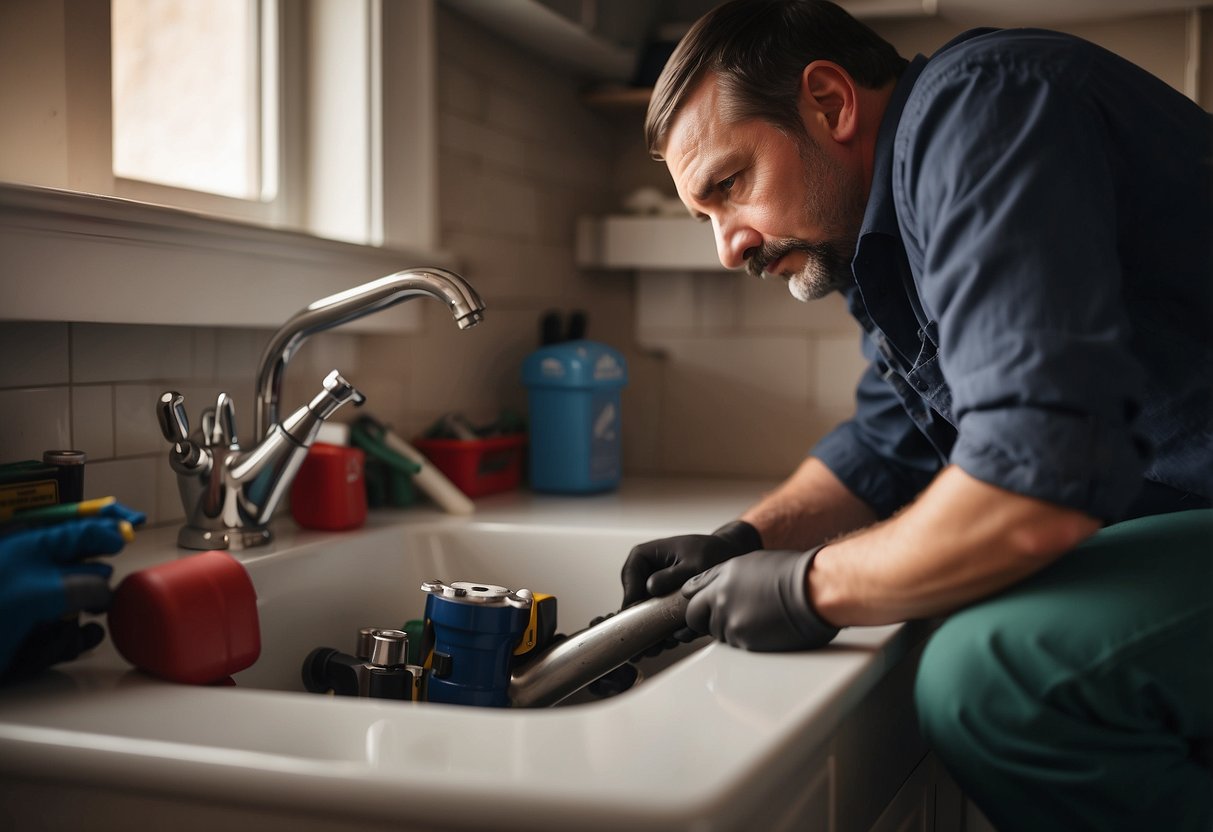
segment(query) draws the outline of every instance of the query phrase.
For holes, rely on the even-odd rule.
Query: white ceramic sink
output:
[[[25,825],[119,828],[136,815],[148,828],[179,828],[184,816],[197,828],[332,830],[358,829],[709,830],[771,829],[830,814],[833,774],[806,786],[806,770],[834,771],[823,749],[843,718],[907,652],[910,639],[897,627],[847,631],[829,649],[803,654],[752,654],[711,642],[621,696],[572,708],[496,709],[315,695],[301,692],[300,664],[313,647],[327,646],[351,653],[360,626],[397,626],[423,612],[423,579],[480,581],[556,594],[561,632],[572,632],[619,605],[619,569],[631,545],[662,534],[707,530],[740,512],[756,491],[694,483],[673,491],[637,486],[597,498],[543,498],[525,494],[481,503],[474,518],[452,518],[425,509],[376,515],[364,530],[342,534],[305,533],[283,523],[273,546],[239,554],[257,589],[263,646],[259,663],[237,675],[237,687],[189,687],[156,680],[130,668],[108,646],[37,681],[0,690],[0,817]],[[118,575],[188,553],[174,549],[175,528],[146,531],[117,561]]]
[[[290,553],[289,567],[276,555],[243,557],[258,593],[263,645],[261,657],[254,666],[236,676],[238,686],[298,691],[303,690],[299,668],[312,648],[329,647],[353,654],[356,634],[360,627],[400,628],[408,619],[422,619],[426,596],[419,588],[423,580],[470,581],[551,594],[557,596],[558,632],[571,634],[589,625],[593,618],[618,610],[621,598],[619,571],[627,552],[639,539],[629,530],[583,529],[495,522],[438,522],[397,526],[343,541],[335,553],[328,544]],[[646,679],[707,642],[702,640],[640,663]]]

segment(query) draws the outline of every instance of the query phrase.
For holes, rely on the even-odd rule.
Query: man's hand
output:
[[[678,589],[690,578],[716,565],[743,554],[763,548],[761,536],[753,526],[743,521],[732,521],[709,535],[685,535],[666,538],[641,544],[632,549],[623,567],[621,576],[624,592],[622,608],[626,608],[650,597],[666,595]]]
[[[62,661],[70,660],[99,643],[104,633],[95,622],[80,626],[74,616],[80,612],[97,613],[109,608],[111,565],[90,560],[93,556],[117,554],[133,536],[133,526],[143,524],[146,516],[114,502],[94,515],[49,526],[26,528],[0,534],[0,678],[13,678],[28,675]]]
[[[813,609],[807,594],[806,576],[820,547],[807,552],[787,551],[756,551],[724,562],[687,581],[682,590],[683,595],[690,599],[686,614],[688,628],[711,636],[732,646],[754,651],[791,651],[824,646],[836,636],[839,630],[823,620]]]

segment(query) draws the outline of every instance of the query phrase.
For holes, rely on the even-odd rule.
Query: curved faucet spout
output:
[[[439,268],[428,267],[405,270],[316,301],[294,315],[274,334],[262,355],[258,371],[255,422],[256,440],[261,441],[279,418],[279,399],[284,371],[291,357],[307,338],[318,332],[332,328],[373,313],[420,295],[427,295],[447,304],[458,326],[464,329],[481,322],[484,305],[478,293],[458,274]]]

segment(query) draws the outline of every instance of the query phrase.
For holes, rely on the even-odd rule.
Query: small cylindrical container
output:
[[[367,514],[367,501],[365,481],[365,454],[361,449],[338,445],[318,442],[311,445],[291,487],[291,510],[293,518],[302,528],[322,530],[345,530],[360,527],[365,521]]]
[[[621,392],[627,381],[626,361],[619,352],[603,344],[586,340],[577,340],[546,346],[532,353],[524,362],[523,381],[528,390],[530,435],[529,468],[530,485],[535,491],[561,493],[591,493],[611,490],[618,486],[622,472],[622,433]]]
[[[54,466],[57,471],[60,490],[60,497],[59,502],[65,503],[81,502],[84,498],[84,474],[87,457],[84,451],[77,450],[48,450],[43,453],[43,463]]]

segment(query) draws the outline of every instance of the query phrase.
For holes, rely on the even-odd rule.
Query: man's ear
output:
[[[800,85],[800,106],[801,116],[807,130],[812,133],[816,124],[816,130],[824,130],[838,143],[847,143],[856,136],[858,127],[858,98],[855,82],[847,72],[838,64],[820,59],[809,64],[802,70]]]

